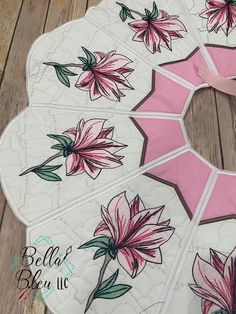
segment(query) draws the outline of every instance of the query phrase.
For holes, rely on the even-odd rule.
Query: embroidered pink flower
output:
[[[145,14],[143,14],[126,6],[125,4],[117,2],[117,4],[121,7],[120,16],[121,20],[125,22],[127,18],[135,19],[133,15],[137,15],[142,18],[129,23],[130,28],[135,32],[133,39],[135,41],[143,42],[148,50],[152,53],[161,52],[161,47],[168,48],[166,49],[172,50],[172,40],[184,37],[180,33],[180,31],[187,31],[183,23],[179,20],[179,16],[175,15],[169,15],[166,11],[158,10],[157,6],[154,1],[153,4],[152,12],[145,8]]]
[[[95,231],[95,235],[104,235],[112,238],[114,242],[112,250],[117,251],[118,260],[120,264],[132,278],[136,277],[144,268],[147,262],[150,262],[158,264],[162,264],[162,256],[160,248],[164,243],[168,241],[174,232],[174,228],[169,226],[170,221],[159,221],[165,206],[149,209],[145,209],[144,205],[138,195],[135,198],[131,203],[128,203],[125,192],[123,192],[112,199],[109,204],[107,209],[102,206],[101,213],[103,219],[97,227]]]
[[[85,122],[82,118],[76,128],[71,128],[64,132],[65,135],[71,137],[72,143],[67,152],[68,156],[66,160],[67,175],[78,175],[85,172],[94,179],[99,175],[102,169],[110,169],[120,167],[122,164],[121,159],[124,157],[115,154],[120,150],[127,146],[112,139],[114,127],[107,128],[103,128],[104,124],[106,120],[98,119],[92,119]]]
[[[134,32],[136,33],[133,38],[134,41],[144,42],[147,49],[152,53],[161,52],[161,46],[170,50],[172,50],[172,40],[184,37],[180,33],[180,31],[186,31],[184,24],[180,21],[176,15],[169,15],[166,11],[160,10],[157,19],[152,18],[144,19],[128,23],[129,25]]]
[[[82,119],[78,124],[78,126],[67,130],[63,133],[65,135],[53,134],[47,134],[47,136],[59,142],[51,147],[51,148],[58,151],[56,154],[50,157],[41,164],[36,166],[31,167],[20,174],[22,176],[30,173],[34,173],[44,180],[58,182],[56,181],[61,181],[61,177],[57,174],[53,172],[62,167],[63,164],[55,165],[48,165],[54,160],[58,158],[65,157],[66,159],[66,172],[68,176],[81,174],[85,172],[94,179],[96,179],[100,173],[102,169],[111,169],[119,167],[123,165],[121,161],[123,157],[115,153],[127,146],[118,142],[113,139],[113,127],[107,128],[103,127],[106,120],[100,119],[93,119],[85,121]]]
[[[221,28],[227,36],[229,35],[231,31],[235,28],[236,24],[236,1],[234,0],[206,0],[206,5],[207,9],[202,13],[201,12],[200,16],[207,19],[207,28],[209,32],[214,31],[216,34],[220,29]]]
[[[75,85],[79,89],[89,92],[91,100],[95,100],[101,97],[104,97],[113,101],[119,101],[126,95],[122,92],[125,90],[132,90],[134,89],[130,84],[127,78],[134,70],[126,66],[133,61],[123,55],[115,53],[117,51],[111,51],[107,53],[101,52],[95,52],[93,53],[84,47],[81,47],[85,54],[85,57],[77,57],[83,64],[73,63],[62,64],[54,62],[44,62],[45,65],[54,67],[58,80],[69,89],[71,85],[69,77],[79,75],[73,72],[68,68],[79,68],[83,70],[83,72],[80,76]]]
[[[133,88],[128,81],[127,78],[132,72],[134,70],[126,66],[133,61],[128,58],[120,54],[116,54],[116,52],[112,51],[106,54],[102,52],[96,52],[92,54],[87,49],[83,48],[87,55],[87,59],[83,58],[79,58],[84,62],[85,65],[83,69],[85,72],[81,74],[75,86],[81,89],[89,92],[91,100],[94,100],[102,96],[110,100],[115,101],[120,101],[121,97],[125,96],[122,90],[133,90]]]
[[[211,249],[210,252],[210,263],[200,258],[198,254],[196,256],[193,267],[193,277],[196,284],[190,285],[190,286],[194,293],[195,293],[202,298],[202,314],[212,314],[216,312],[228,314],[236,314],[236,246],[235,248],[228,257],[218,252]]]

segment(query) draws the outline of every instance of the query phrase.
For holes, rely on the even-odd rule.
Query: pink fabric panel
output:
[[[211,197],[202,219],[202,220],[215,219],[226,216],[235,215],[236,219],[236,175],[220,174],[218,178]]]
[[[181,114],[184,108],[190,94],[191,90],[188,89],[162,74],[156,71],[155,78],[155,90],[153,94],[145,101],[134,111],[147,112],[145,111],[154,112],[170,113],[177,114]]]
[[[141,128],[145,133],[148,139],[147,148],[145,158],[145,163],[157,158],[165,155],[170,152],[175,150],[180,147],[184,146],[186,143],[182,131],[180,124],[178,120],[160,119],[154,119],[156,118],[149,119],[135,118],[136,121]]]
[[[236,56],[236,47],[235,49],[220,47],[207,47],[207,49],[213,60],[219,72],[219,74],[225,77],[229,77],[236,76],[236,64],[235,60]]]
[[[167,70],[174,73],[183,78],[187,81],[191,82],[193,85],[198,86],[205,82],[199,77],[198,73],[199,65],[203,63],[206,64],[200,51],[198,50],[187,60],[185,60],[178,62],[165,65],[163,67]]]
[[[181,192],[190,209],[191,213],[194,214],[198,204],[207,182],[212,170],[195,155],[191,152],[187,152],[151,170],[148,172],[160,178],[168,181],[178,185]]]

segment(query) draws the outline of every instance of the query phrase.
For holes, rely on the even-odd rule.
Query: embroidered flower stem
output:
[[[126,9],[135,14],[141,16],[139,17],[144,17],[145,15],[135,10],[129,8],[125,5],[121,3],[117,2],[116,1],[117,4],[121,6],[121,7]]]
[[[58,153],[50,157],[45,161],[41,164],[37,166],[34,166],[21,173],[19,176],[22,176],[34,171],[35,170],[39,168],[41,168],[46,165],[50,162],[59,157],[62,157],[63,155],[63,151],[59,151]]]
[[[65,64],[61,64],[53,62],[45,62],[42,64],[50,66],[54,66],[55,68],[55,66],[64,67],[76,67],[83,68],[83,65],[81,64],[71,63]]]
[[[103,280],[104,275],[107,267],[109,263],[112,259],[109,254],[106,254],[105,257],[104,262],[100,271],[98,280],[97,284],[95,288],[90,295],[88,299],[84,313],[86,313],[90,307],[92,303],[95,298],[95,295],[101,284]]]

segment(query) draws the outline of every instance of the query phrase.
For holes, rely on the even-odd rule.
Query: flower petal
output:
[[[98,137],[101,138],[107,138],[112,139],[114,130],[114,127],[109,127],[111,128],[104,129],[101,131]]]
[[[136,251],[126,247],[118,250],[118,260],[120,264],[127,273],[133,278],[135,278],[144,268],[146,264],[146,262]]]
[[[93,150],[88,150],[80,151],[79,154],[84,161],[90,166],[90,165],[96,168],[103,169],[113,169],[119,167],[124,164],[114,155],[105,150],[99,149],[95,149]]]
[[[100,94],[106,98],[110,100],[120,100],[120,98],[122,94],[120,94],[120,89],[125,89],[123,90],[132,89],[134,88],[130,85],[125,76],[116,71],[117,72],[102,73],[98,72],[96,75],[96,86]]]
[[[153,263],[157,264],[161,264],[162,262],[162,256],[160,248],[156,248],[158,249],[138,249],[137,251],[140,256],[147,261]]]
[[[140,195],[136,195],[136,197],[130,202],[129,207],[130,205],[130,209],[131,217],[132,217],[138,213],[140,211],[144,210],[145,208],[143,203],[140,197],[138,196]]]
[[[222,25],[222,28],[227,37],[235,27],[236,25],[236,5],[231,3],[232,4],[228,4],[227,18],[227,22]]]
[[[76,83],[75,86],[81,89],[81,90],[90,91],[93,83],[94,83],[95,80],[94,75],[92,71],[86,71],[81,74]]]
[[[148,27],[144,36],[144,42],[146,47],[150,52],[154,54],[156,51],[160,51],[160,36],[152,26],[151,26],[149,27]]]
[[[77,154],[70,154],[66,159],[66,172],[67,176],[73,175],[77,175],[81,174],[85,171],[84,168],[83,163],[79,155]]]
[[[146,30],[148,26],[148,22],[144,20],[139,20],[137,21],[136,21],[128,23],[128,24],[133,31],[135,32],[146,31]]]
[[[101,169],[97,167],[91,162],[87,160],[83,160],[84,165],[84,169],[87,174],[93,179],[96,179],[100,173],[101,171]]]
[[[117,152],[123,148],[127,146],[128,145],[123,144],[108,138],[99,138],[95,140],[92,143],[86,147],[86,151],[99,150],[105,150],[113,154]]]
[[[101,211],[101,215],[103,220],[107,226],[113,239],[116,240],[118,231],[116,226],[113,221],[111,216],[108,211],[107,211],[105,207],[102,206]]]
[[[102,95],[99,90],[98,87],[98,85],[96,81],[94,79],[94,81],[91,86],[89,94],[90,94],[90,98],[92,101],[97,99],[101,97],[102,97]]]
[[[106,56],[106,53],[105,53],[101,51],[96,51],[98,52],[94,52],[94,53],[97,58],[97,63]]]
[[[174,228],[168,226],[160,227],[157,225],[146,225],[141,228],[135,233],[130,236],[126,243],[127,246],[132,247],[138,249],[152,249],[160,247],[162,245],[170,239],[174,232]]]
[[[226,283],[228,289],[227,289],[223,292],[223,296],[226,301],[228,305],[229,311],[233,313],[236,309],[236,261],[236,246],[234,249],[228,257],[225,263],[224,274],[224,279]]]
[[[151,209],[147,209],[140,211],[135,215],[132,218],[130,222],[129,231],[130,234],[133,234],[137,232],[137,230],[139,230],[145,225],[157,225],[158,222],[164,209],[164,206],[160,207],[159,207]],[[159,223],[158,226],[160,226]]]
[[[95,230],[94,235],[94,236],[101,235],[107,236],[110,237],[112,236],[110,231],[106,223],[102,220],[98,225]]]
[[[132,62],[132,60],[123,55],[112,52],[105,58],[98,63],[94,69],[97,71],[106,72],[115,71],[119,69]]]
[[[210,262],[213,267],[223,276],[224,269],[224,265],[226,261],[227,257],[219,252],[216,251],[212,249],[210,249]]]
[[[99,93],[104,97],[110,100],[116,101],[120,101],[120,96],[118,88],[115,81],[113,81],[113,78],[110,78],[109,75],[105,75],[102,73],[98,73],[96,76],[96,87]]]
[[[75,150],[82,150],[80,149],[88,146],[98,137],[102,130],[104,124],[106,120],[102,119],[91,119],[89,120],[88,120],[82,124],[80,123],[78,126],[78,137],[76,140],[75,146],[72,148]]]
[[[217,270],[210,264],[204,260],[200,258],[197,253],[195,260],[193,268],[193,275],[196,285],[191,285],[192,290],[199,296],[203,298],[212,302],[221,308],[228,310],[229,308],[227,302],[224,298],[225,293],[228,289],[226,284],[223,278]]]
[[[202,299],[202,304],[201,302],[202,310],[202,314],[211,314],[216,312],[220,310],[221,310],[221,308],[213,303],[211,301]]]
[[[108,205],[108,211],[112,220],[113,225],[115,226],[116,232],[115,244],[117,245],[121,242],[122,242],[125,236],[129,229],[130,217],[130,211],[129,204],[126,197],[126,193],[124,192],[119,194],[112,199]]]

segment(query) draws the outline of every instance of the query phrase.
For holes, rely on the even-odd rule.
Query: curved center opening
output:
[[[212,163],[215,166],[220,169],[231,171],[236,171],[236,97],[227,95],[211,88],[205,88],[195,92],[186,114],[184,118],[184,122],[190,142],[193,148],[206,159]]]

